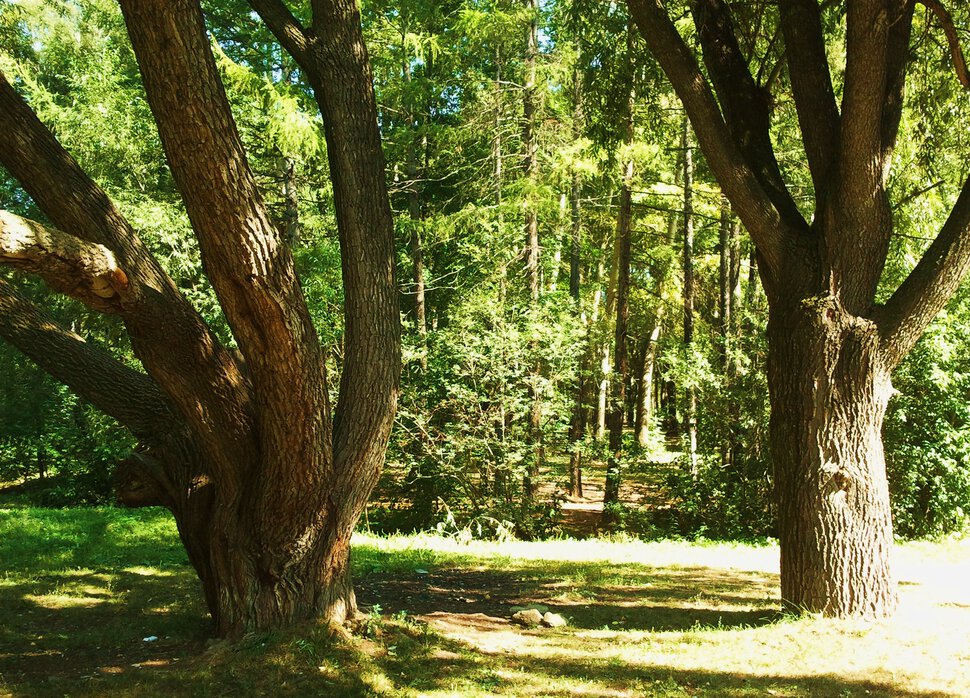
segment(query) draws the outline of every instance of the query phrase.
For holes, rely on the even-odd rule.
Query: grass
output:
[[[210,640],[194,574],[187,565],[169,516],[154,510],[0,508],[0,696],[425,696],[429,698],[503,696],[970,696],[970,541],[905,544],[898,548],[902,606],[893,622],[838,621],[780,616],[777,594],[777,550],[771,546],[606,540],[488,543],[427,536],[357,537],[354,566],[362,607],[372,609],[351,634],[311,625],[282,632],[252,635],[233,645]],[[571,621],[563,630],[523,630],[506,622],[512,605],[542,602]]]

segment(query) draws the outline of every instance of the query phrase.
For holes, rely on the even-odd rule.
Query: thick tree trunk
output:
[[[782,599],[790,608],[837,616],[889,616],[896,607],[896,587],[890,564],[893,536],[881,434],[884,414],[892,391],[889,372],[880,355],[878,330],[873,322],[849,315],[831,298],[772,304],[769,322],[769,356],[768,373],[772,413],[771,436],[779,509]]]
[[[894,231],[888,182],[903,111],[915,2],[894,2],[892,21],[886,21],[886,2],[846,2],[845,66],[838,97],[828,60],[829,48],[819,3],[797,0],[779,1],[779,28],[784,39],[791,91],[815,196],[815,215],[805,218],[785,181],[772,144],[772,98],[749,70],[750,55],[741,49],[735,15],[724,0],[697,0],[690,5],[707,72],[702,72],[691,49],[660,2],[629,0],[628,4],[650,48],[685,105],[709,165],[756,246],[758,264],[769,303],[769,384],[772,408],[771,437],[780,512],[782,595],[788,605],[833,615],[889,615],[896,603],[890,564],[892,531],[880,431],[891,387],[888,377],[957,288],[970,267],[970,181],[966,181],[945,223],[914,268],[883,304],[876,301]]]
[[[183,448],[184,462],[201,464],[181,471],[171,449],[160,454],[179,531],[201,578],[219,635],[233,636],[308,619],[342,622],[356,609],[349,579],[349,542],[352,530],[379,475],[393,417],[399,371],[399,323],[394,266],[393,226],[388,202],[372,84],[356,3],[342,1],[314,3],[314,42],[306,43],[304,29],[292,26],[281,40],[300,62],[323,113],[341,250],[345,303],[345,354],[337,412],[333,420],[322,356],[289,255],[275,230],[266,224],[264,207],[254,185],[212,62],[200,8],[187,0],[166,3],[122,1],[123,10],[169,162],[200,243],[207,270],[246,362],[248,384],[255,396],[253,424],[241,420],[236,431],[249,433],[255,447],[227,466],[223,464],[234,443],[225,438]],[[166,384],[166,394],[186,403],[191,398]]]
[[[202,581],[207,599],[215,599],[215,608],[211,609],[216,631],[220,636],[235,637],[252,628],[267,629],[281,627],[303,620],[321,620],[341,624],[356,613],[356,602],[350,578],[350,532],[337,533],[329,523],[306,532],[313,542],[293,541],[310,548],[298,557],[298,562],[284,567],[277,573],[269,573],[259,561],[279,553],[271,548],[253,546],[247,549],[224,543],[245,541],[245,523],[239,520],[239,531],[215,531],[210,534],[209,551],[212,570],[233,572],[228,577],[218,573]],[[250,563],[240,566],[240,558]]]

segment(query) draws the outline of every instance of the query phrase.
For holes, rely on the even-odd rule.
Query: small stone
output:
[[[535,627],[540,625],[543,620],[543,615],[537,609],[526,609],[517,612],[512,615],[512,621],[525,627]]]
[[[561,615],[550,612],[546,612],[542,617],[542,624],[547,627],[556,628],[567,626],[567,622]]]

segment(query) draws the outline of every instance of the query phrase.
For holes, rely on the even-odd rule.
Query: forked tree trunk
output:
[[[893,390],[878,348],[879,337],[874,322],[850,316],[831,299],[818,299],[797,304],[773,305],[769,321],[769,354],[768,375],[772,413],[771,436],[779,510],[782,598],[791,608],[835,616],[887,616],[896,607],[896,585],[890,563],[893,533],[881,433],[886,406]]]
[[[247,630],[283,627],[302,620],[321,620],[340,623],[354,616],[357,607],[350,574],[350,531],[339,531],[336,522],[328,521],[306,530],[306,538],[291,541],[293,548],[306,548],[297,558],[298,562],[280,567],[266,563],[279,555],[279,551],[270,546],[261,545],[247,537],[245,519],[234,519],[216,528],[198,530],[179,524],[180,534],[187,549],[207,547],[207,574],[199,574],[216,633],[223,637],[238,637]],[[275,516],[286,516],[285,512],[276,512]]]

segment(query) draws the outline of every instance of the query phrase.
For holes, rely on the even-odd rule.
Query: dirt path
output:
[[[564,534],[576,538],[592,537],[601,532],[606,463],[594,461],[583,469],[583,498],[573,498],[566,496],[564,490],[555,480],[555,474],[548,474],[539,490],[541,496],[551,499],[557,496],[561,498],[561,527]],[[637,507],[664,506],[669,503],[663,498],[661,484],[666,472],[678,466],[672,458],[669,462],[657,462],[648,470],[626,473],[620,489],[620,500],[625,506]]]

